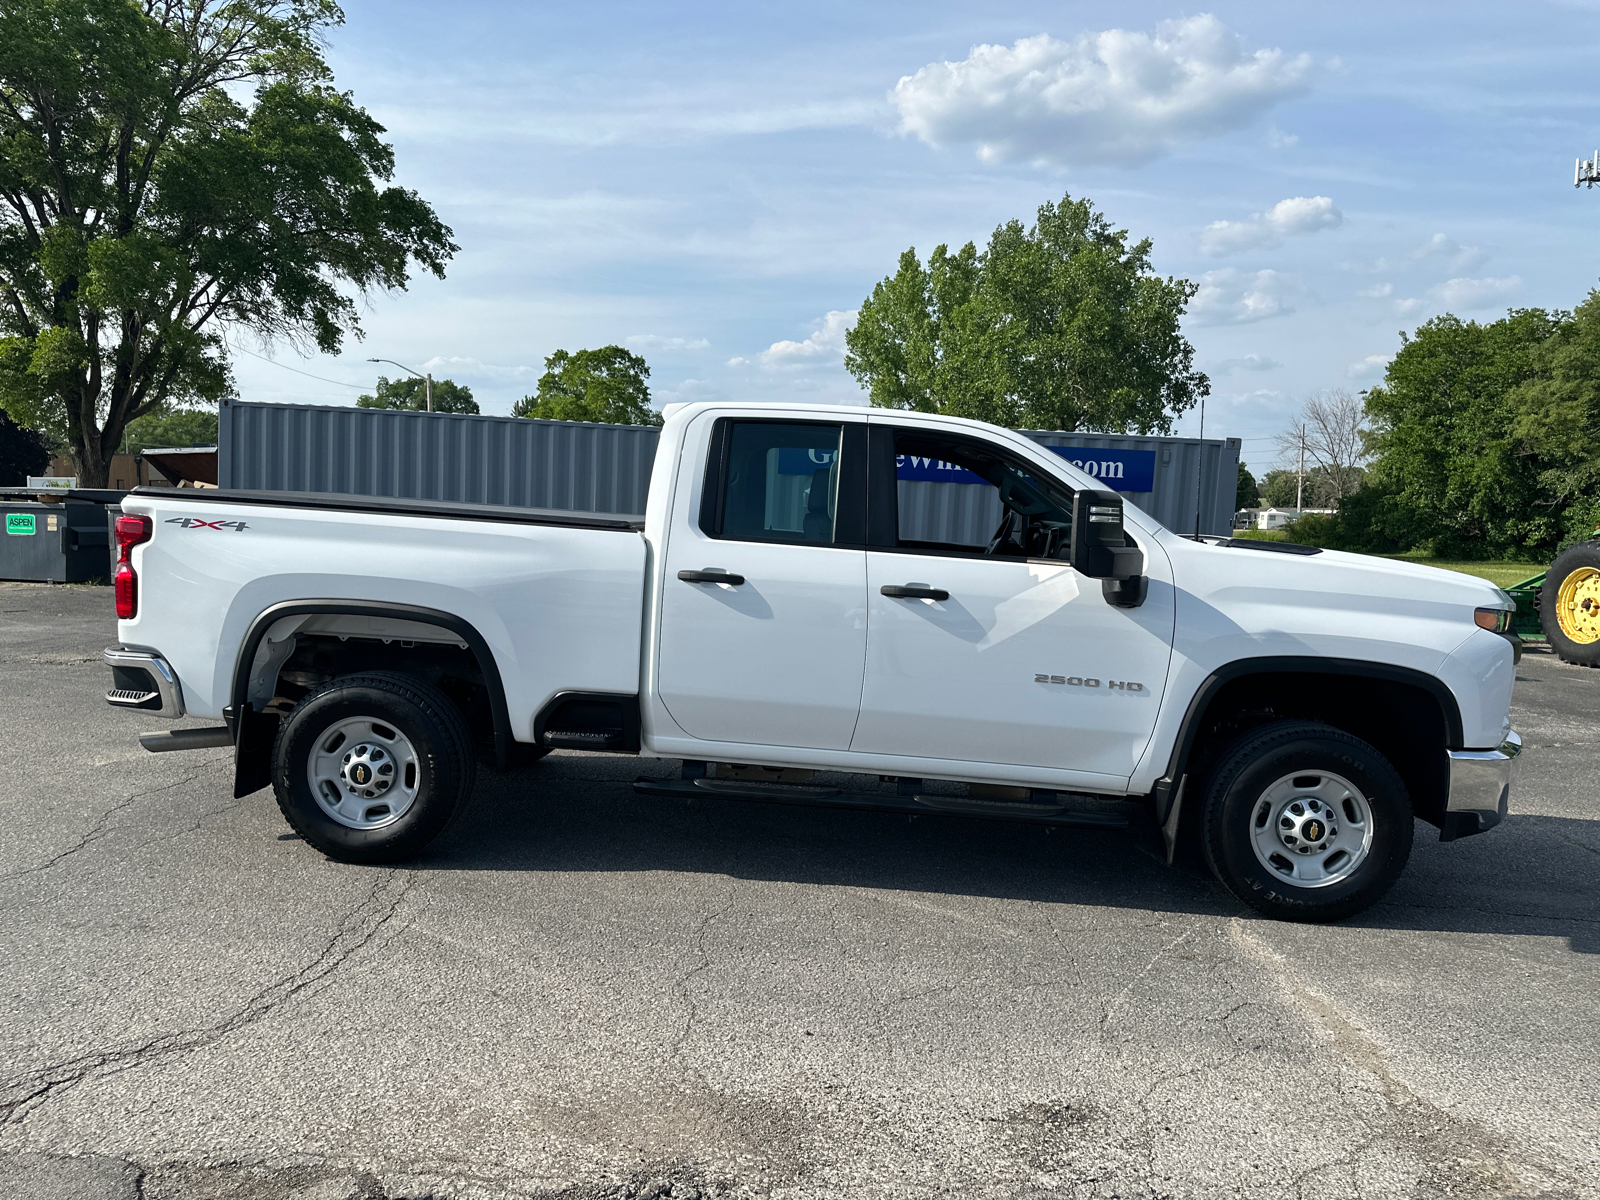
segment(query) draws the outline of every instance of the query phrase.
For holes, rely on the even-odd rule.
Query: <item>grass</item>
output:
[[[1400,561],[1413,562],[1476,576],[1487,580],[1504,589],[1547,570],[1548,562],[1468,562],[1439,560],[1415,553],[1404,554],[1379,556]]]
[[[1420,552],[1413,551],[1408,553],[1376,556],[1401,561],[1412,562],[1480,577],[1504,588],[1539,574],[1547,569],[1549,562],[1461,561],[1436,559]],[[1281,530],[1268,531],[1253,529],[1233,532],[1233,536],[1253,540],[1286,542],[1290,537]]]

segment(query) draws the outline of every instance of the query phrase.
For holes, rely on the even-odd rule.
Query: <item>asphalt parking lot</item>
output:
[[[637,797],[627,784],[640,772],[673,775],[677,764],[561,753],[511,776],[482,776],[471,812],[421,862],[395,870],[328,862],[289,832],[268,792],[233,801],[229,751],[147,755],[133,737],[153,721],[106,708],[100,648],[115,638],[109,589],[0,584],[0,1196],[81,1200],[404,1197],[985,1197],[1260,1197],[1600,1197],[1600,676],[1533,651],[1522,661],[1514,719],[1526,742],[1507,823],[1487,836],[1441,846],[1423,825],[1409,871],[1385,902],[1347,924],[1321,929],[1258,920],[1201,874],[1167,868],[1138,837],[975,822]]]

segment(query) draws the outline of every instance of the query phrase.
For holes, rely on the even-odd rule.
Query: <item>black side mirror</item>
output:
[[[1137,607],[1144,601],[1147,582],[1143,575],[1143,553],[1139,548],[1128,544],[1123,523],[1123,498],[1116,493],[1104,490],[1083,489],[1075,493],[1070,563],[1083,576],[1102,579],[1102,591],[1107,601],[1121,607]]]

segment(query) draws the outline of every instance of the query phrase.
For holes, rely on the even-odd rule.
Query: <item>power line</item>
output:
[[[316,375],[308,372],[287,366],[274,360],[237,346],[230,345],[229,349],[243,353],[281,369],[324,382],[357,389],[364,390],[367,385],[350,383]]]

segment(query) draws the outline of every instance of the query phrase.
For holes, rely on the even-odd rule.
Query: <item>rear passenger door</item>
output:
[[[866,646],[865,539],[865,422],[724,418],[714,419],[704,473],[684,472],[676,492],[666,551],[658,645],[657,690],[666,713],[690,736],[705,741],[847,750],[858,713]]]

